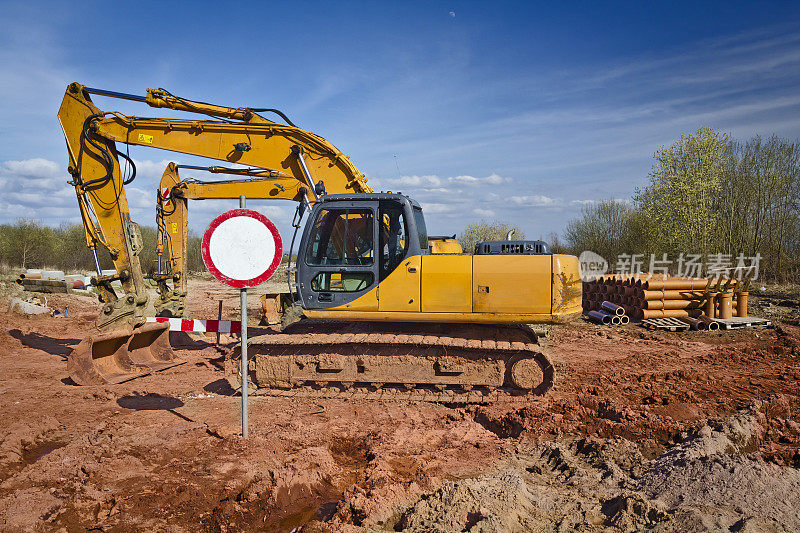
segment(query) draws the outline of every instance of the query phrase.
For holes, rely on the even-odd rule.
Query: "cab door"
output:
[[[354,310],[374,311],[378,309],[377,291],[379,263],[375,252],[379,234],[376,219],[378,212],[378,202],[352,201],[324,202],[312,211],[312,221],[308,224],[298,256],[298,287],[305,309],[325,309],[344,306]]]
[[[378,222],[379,232],[378,248],[380,283],[378,289],[378,310],[390,312],[420,312],[421,255],[409,256],[410,240],[408,219],[410,215],[402,203],[387,200],[380,202]]]

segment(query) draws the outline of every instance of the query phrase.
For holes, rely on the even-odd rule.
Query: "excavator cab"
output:
[[[383,193],[370,193],[355,195],[325,195],[314,205],[300,244],[297,263],[297,290],[304,309],[324,309],[348,305],[371,291],[397,268],[406,257],[428,254],[428,238],[421,206],[415,201],[401,194]],[[377,297],[373,309],[371,300],[360,300],[361,310],[377,310]]]

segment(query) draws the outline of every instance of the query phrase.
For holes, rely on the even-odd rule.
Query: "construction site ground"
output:
[[[761,531],[800,531],[800,332],[796,289],[771,290],[752,297],[754,314],[772,319],[775,327],[724,332],[651,332],[633,324],[622,327],[597,326],[581,320],[552,328],[542,346],[557,365],[557,384],[545,397],[520,399],[511,403],[465,406],[422,403],[253,397],[250,402],[250,439],[240,439],[240,400],[223,377],[223,358],[233,345],[228,337],[217,347],[213,333],[201,338],[173,332],[173,347],[186,364],[119,385],[78,387],[71,383],[66,372],[66,355],[90,330],[99,305],[91,295],[48,294],[48,305],[68,312],[68,318],[28,317],[6,312],[9,298],[29,295],[3,281],[0,314],[0,530],[5,531],[442,531],[702,530]],[[218,300],[223,299],[224,319],[237,319],[238,293],[205,276],[191,281],[187,317],[216,319]],[[256,333],[257,291],[250,299],[251,335]]]

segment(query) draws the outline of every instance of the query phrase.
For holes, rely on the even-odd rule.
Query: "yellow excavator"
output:
[[[400,193],[374,193],[352,162],[324,138],[298,127],[275,109],[221,106],[178,97],[163,89],[148,89],[145,97],[70,84],[66,90],[59,114],[69,153],[69,167],[90,249],[94,252],[98,273],[94,280],[104,305],[96,324],[98,331],[73,350],[68,361],[71,378],[78,384],[119,382],[181,363],[170,350],[165,324],[146,323],[147,290],[138,256],[142,247],[139,227],[130,218],[124,187],[136,177],[134,161],[118,150],[117,143],[158,148],[226,162],[235,167],[202,167],[211,172],[247,176],[243,179],[195,186],[179,180],[176,166],[167,167],[174,184],[159,188],[159,210],[168,210],[192,197],[245,197],[295,200],[299,205],[292,225],[301,234],[295,266],[290,272],[290,304],[282,332],[250,339],[251,367],[239,370],[235,351],[226,361],[227,378],[235,388],[245,374],[259,394],[397,398],[482,403],[507,395],[542,394],[553,385],[553,365],[541,351],[529,323],[559,323],[580,313],[581,281],[576,257],[551,253],[542,241],[492,241],[480,243],[472,255],[457,253],[451,239],[429,239],[420,203]],[[167,232],[181,236],[181,245],[162,250],[169,258],[169,267],[157,270],[161,309],[182,314],[180,299],[185,295],[185,264],[174,260],[185,248],[185,207],[178,224],[162,223],[159,244],[169,243]],[[95,107],[91,94],[134,101],[202,116],[183,119],[131,116]],[[117,274],[104,276],[97,259],[97,246],[108,249]],[[276,113],[285,123],[270,121],[259,114]],[[111,283],[120,281],[124,295],[117,295]],[[119,158],[128,161],[129,174],[121,171]]]

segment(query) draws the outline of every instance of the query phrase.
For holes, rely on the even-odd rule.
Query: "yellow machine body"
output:
[[[406,258],[397,269],[371,291],[350,303],[330,309],[304,310],[303,314],[312,319],[340,319],[370,321],[431,322],[508,323],[561,323],[581,313],[581,281],[577,257],[554,254],[509,256],[491,255],[419,255]]]

